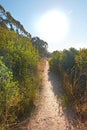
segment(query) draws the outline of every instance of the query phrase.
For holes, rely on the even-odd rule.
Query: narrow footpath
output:
[[[54,75],[50,72],[49,71],[49,64],[47,60],[46,63],[46,64],[44,72],[44,83],[41,94],[41,99],[36,111],[36,112],[32,117],[29,122],[27,129],[28,130],[73,130],[73,128],[62,108],[61,102],[60,99],[61,93],[62,93],[59,81],[55,75]]]

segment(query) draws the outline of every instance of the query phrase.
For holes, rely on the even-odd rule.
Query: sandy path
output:
[[[46,66],[44,72],[44,84],[43,89],[41,95],[41,99],[36,111],[36,114],[33,116],[32,117],[30,121],[29,122],[28,126],[28,130],[73,130],[73,128],[71,128],[69,121],[68,121],[66,116],[65,115],[65,114],[62,109],[62,104],[61,106],[60,98],[59,98],[62,92],[61,93],[60,85],[58,79],[56,79],[56,77],[50,72],[49,71],[49,65],[47,61],[46,62]]]

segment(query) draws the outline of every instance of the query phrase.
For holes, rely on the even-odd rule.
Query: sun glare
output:
[[[38,26],[40,35],[42,35],[42,37],[46,40],[48,41],[46,42],[58,42],[64,40],[65,37],[68,31],[68,23],[66,15],[64,13],[56,11],[51,11],[49,12],[48,12],[42,16],[39,22]]]

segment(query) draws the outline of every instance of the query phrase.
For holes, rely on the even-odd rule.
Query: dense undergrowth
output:
[[[73,110],[73,111],[77,116],[77,120],[81,123],[85,123],[87,120],[87,49],[80,49],[79,51],[73,48],[68,49],[70,50],[56,51],[54,52],[52,57],[50,61],[50,70],[57,73],[57,74],[61,76],[62,81],[62,85],[64,89],[64,96],[62,97],[64,104],[68,107]]]
[[[0,129],[8,129],[15,124],[20,121],[27,117],[30,112],[34,106],[34,101],[38,91],[38,89],[40,85],[40,80],[38,71],[39,55],[37,50],[32,44],[29,38],[27,38],[14,32],[2,27],[0,27]]]

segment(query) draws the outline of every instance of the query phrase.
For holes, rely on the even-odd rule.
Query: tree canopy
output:
[[[47,42],[46,42],[42,40],[38,37],[33,37],[31,41],[32,41],[32,44],[37,48],[39,53],[41,56],[42,57],[44,57],[48,55],[48,51],[47,50],[48,46]]]

